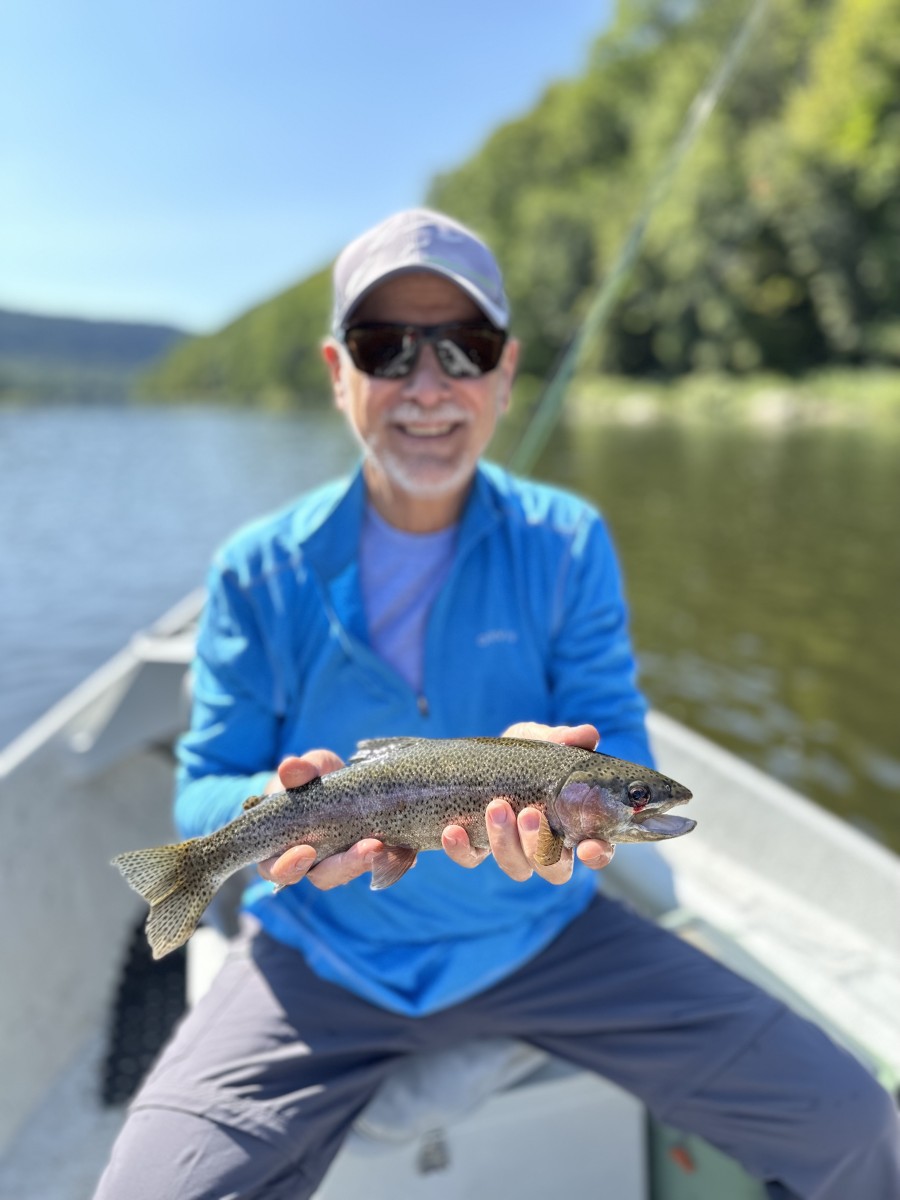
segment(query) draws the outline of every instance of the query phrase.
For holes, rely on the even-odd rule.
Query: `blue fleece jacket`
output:
[[[603,750],[618,757],[651,764],[616,558],[603,521],[589,505],[564,491],[515,478],[493,465],[480,466],[461,521],[454,567],[431,612],[426,633],[423,689],[418,695],[369,646],[357,562],[365,498],[362,475],[318,489],[280,512],[240,531],[221,551],[210,573],[208,601],[198,636],[192,726],[180,743],[176,819],[183,836],[207,834],[238,815],[245,797],[262,788],[283,756],[325,746],[346,758],[360,739],[395,735],[450,736],[497,735],[515,721],[597,725]],[[271,935],[301,951],[315,972],[388,1009],[417,1016],[457,1002],[497,982],[544,947],[591,901],[597,877],[578,863],[570,883],[557,888],[536,877],[525,883],[513,882],[489,859],[474,871],[462,871],[440,852],[429,852],[391,889],[372,893],[366,877],[325,893],[303,883],[275,894],[262,879],[248,888],[244,902]]]

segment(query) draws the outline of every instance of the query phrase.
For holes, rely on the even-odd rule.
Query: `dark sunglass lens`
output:
[[[444,370],[453,377],[478,377],[493,370],[499,362],[505,340],[504,335],[495,329],[469,329],[461,328],[437,340],[436,349]]]
[[[347,329],[344,340],[354,365],[366,374],[382,378],[400,378],[410,373],[417,354],[418,342],[414,335],[401,327],[365,328]]]

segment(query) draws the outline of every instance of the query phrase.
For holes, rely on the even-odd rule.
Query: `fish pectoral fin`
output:
[[[356,764],[378,760],[398,750],[415,744],[423,740],[419,737],[407,736],[390,737],[366,739],[358,742],[353,755],[348,759],[348,763]]]
[[[263,795],[251,795],[243,802],[242,807],[243,810],[248,810],[256,806],[265,800],[267,797]]]
[[[382,890],[393,885],[410,869],[415,865],[418,852],[412,848],[400,846],[384,846],[380,851],[376,852],[373,858],[371,882],[370,886],[372,890]]]
[[[540,866],[551,866],[557,863],[561,856],[564,844],[563,837],[553,832],[549,825],[546,816],[542,814],[538,833],[537,846],[533,860]]]

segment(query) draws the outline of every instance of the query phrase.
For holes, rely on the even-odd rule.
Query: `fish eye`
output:
[[[627,790],[628,796],[628,802],[633,805],[645,805],[651,798],[651,790],[647,784],[639,781],[635,781],[630,783]]]

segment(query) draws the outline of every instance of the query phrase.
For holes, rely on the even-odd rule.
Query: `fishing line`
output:
[[[581,326],[568,346],[540,396],[518,444],[508,457],[508,464],[515,472],[526,473],[530,471],[544,447],[559,417],[566,392],[585,344],[595,338],[606,323],[633,267],[652,215],[664,197],[681,163],[712,114],[734,75],[769,0],[756,0],[732,40],[717,68],[693,99],[681,131],[648,189],[644,202],[624,242],[613,267],[603,283]]]

